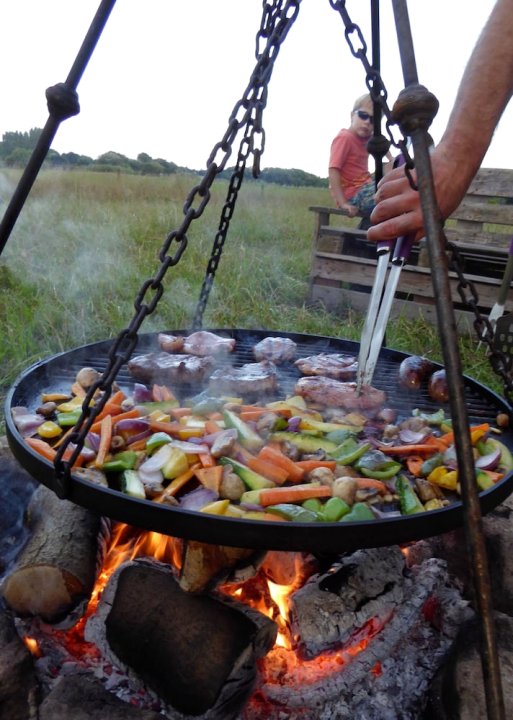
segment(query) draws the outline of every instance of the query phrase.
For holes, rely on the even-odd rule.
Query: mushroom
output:
[[[348,505],[352,506],[354,503],[357,490],[357,481],[352,477],[344,476],[335,479],[332,486],[332,490],[333,496],[338,497],[345,501]]]
[[[245,491],[245,487],[244,483],[239,476],[234,473],[226,467],[226,471],[223,472],[219,490],[219,494],[220,498],[235,501],[239,500]]]
[[[90,388],[94,383],[98,381],[101,375],[97,370],[91,367],[84,367],[77,373],[76,377],[76,381],[86,390]]]

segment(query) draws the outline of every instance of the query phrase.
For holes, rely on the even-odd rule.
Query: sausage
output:
[[[418,390],[422,382],[434,369],[434,365],[431,361],[421,356],[413,355],[404,359],[399,366],[399,383],[401,387],[412,390]]]
[[[428,386],[428,393],[432,400],[441,403],[447,402],[449,398],[449,391],[447,382],[445,369],[441,369],[434,372],[429,379]]]

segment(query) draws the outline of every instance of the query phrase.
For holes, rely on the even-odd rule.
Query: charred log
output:
[[[102,686],[101,682],[90,675],[82,675],[62,676],[42,703],[39,709],[39,720],[91,720],[91,718],[100,718],[104,720],[162,720],[162,715],[153,711],[140,709],[132,706],[116,697]]]
[[[12,613],[0,602],[0,720],[23,720],[35,716],[35,709],[37,705],[38,687],[34,669],[32,656],[20,638],[16,630]]]
[[[184,540],[183,545],[182,562],[179,582],[180,588],[186,592],[193,593],[203,592],[213,588],[219,583],[223,581],[238,568],[251,564],[251,559],[256,558],[257,553],[251,549],[214,545],[192,540]]]
[[[97,573],[102,561],[109,524],[99,516],[71,502],[59,499],[54,493],[43,486],[39,486],[32,496],[27,513],[27,525],[30,535],[28,540],[17,559],[15,568],[5,579],[2,592],[6,602],[19,616],[36,615],[48,622],[54,622],[85,605],[93,588]]]
[[[97,612],[86,624],[86,639],[96,644],[107,658],[130,675],[134,681],[144,684],[159,695],[171,708],[187,715],[203,715],[210,720],[228,720],[236,717],[252,690],[256,675],[256,659],[266,654],[274,644],[277,630],[275,624],[264,616],[224,596],[187,594],[181,590],[169,566],[146,559],[123,564],[112,576],[102,596]]]

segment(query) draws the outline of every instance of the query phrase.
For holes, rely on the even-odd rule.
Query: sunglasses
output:
[[[361,110],[356,110],[355,112],[360,119],[364,121],[368,121],[373,122],[373,116],[366,112]]]

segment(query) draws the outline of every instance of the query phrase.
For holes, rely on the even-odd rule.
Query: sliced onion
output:
[[[206,443],[200,444],[196,444],[192,442],[175,440],[171,440],[171,442],[166,447],[172,446],[177,448],[181,450],[187,454],[200,454],[209,452],[209,447]]]
[[[237,431],[233,427],[228,429],[222,429],[214,433],[208,434],[201,437],[191,437],[188,442],[192,443],[196,445],[200,445],[205,444],[211,447],[216,440],[221,437],[225,438],[237,438]],[[198,452],[197,448],[195,452]]]
[[[139,478],[143,484],[152,487],[157,487],[162,484],[163,478],[162,472],[159,469],[155,470],[149,470],[145,468],[142,464],[138,470],[138,474]]]
[[[23,437],[27,437],[33,435],[37,429],[46,419],[45,417],[37,413],[30,412],[27,408],[21,407],[17,407],[11,409],[13,420],[18,430]]]
[[[184,496],[180,501],[180,507],[187,510],[193,510],[198,511],[210,503],[218,499],[218,495],[212,490],[202,487],[200,487]]]
[[[142,431],[142,432],[132,435],[131,435],[127,441],[129,444],[137,442],[148,437],[152,434],[151,428],[148,427],[147,429]]]
[[[498,447],[491,452],[487,454],[478,457],[475,463],[476,468],[484,470],[494,470],[497,466],[501,458],[501,451]]]
[[[150,473],[160,469],[167,463],[170,458],[172,453],[172,449],[170,444],[165,444],[160,447],[153,455],[142,463],[139,469]]]
[[[114,417],[115,430],[121,432],[125,431],[132,432],[142,432],[150,428],[150,424],[148,420],[140,418],[128,418],[122,419],[116,422]]]
[[[430,433],[430,432],[425,430],[423,431],[414,431],[408,428],[400,429],[399,436],[402,443],[407,444],[421,444]]]
[[[96,452],[98,451],[100,444],[100,435],[96,433],[92,432],[88,432],[86,437],[86,441],[89,447]]]
[[[153,400],[152,391],[146,385],[139,383],[135,383],[133,393],[133,398],[135,403],[139,403],[150,402]]]
[[[292,416],[288,421],[287,430],[291,432],[299,432],[300,428],[300,424],[302,419],[300,416]]]

